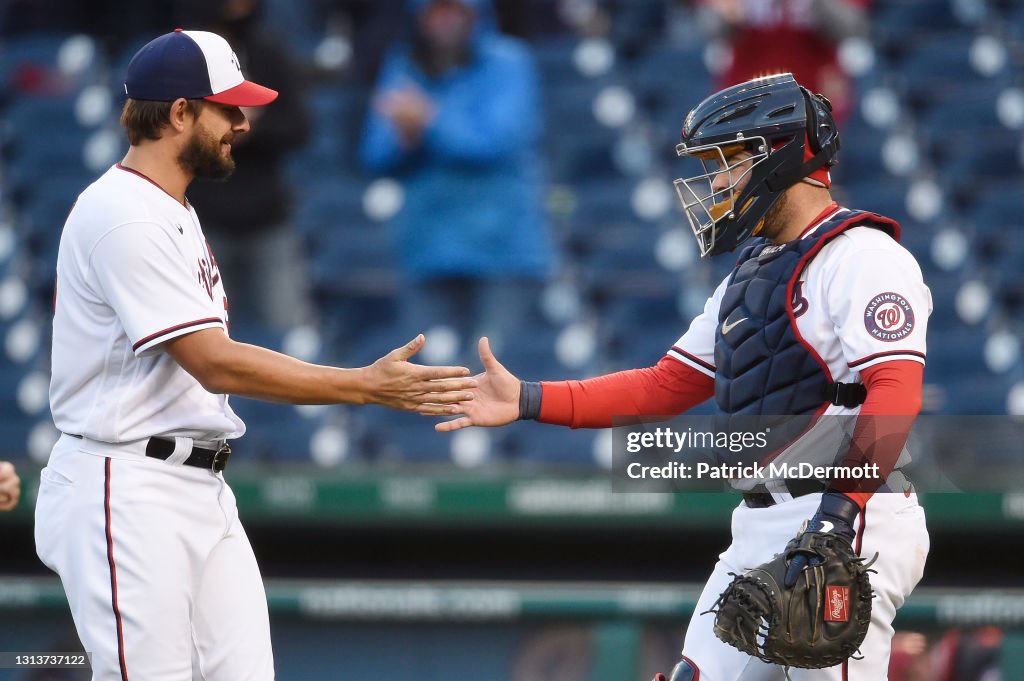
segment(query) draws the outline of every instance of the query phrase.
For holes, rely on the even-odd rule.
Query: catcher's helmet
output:
[[[686,179],[676,179],[675,185],[703,256],[729,251],[758,231],[768,210],[785,190],[817,169],[835,164],[840,142],[828,100],[821,95],[811,93],[797,83],[791,74],[786,73],[751,80],[720,91],[701,102],[685,118],[677,154],[701,159],[705,173]],[[728,184],[714,187],[716,177],[727,173]],[[748,161],[749,167],[737,173],[737,168]],[[748,174],[745,186],[736,190]]]

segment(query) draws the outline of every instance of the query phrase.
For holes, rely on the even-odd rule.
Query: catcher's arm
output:
[[[861,372],[867,391],[867,396],[857,420],[850,450],[843,462],[846,466],[859,467],[872,463],[878,465],[879,475],[869,480],[852,478],[833,481],[828,492],[823,495],[820,507],[808,522],[806,532],[829,532],[843,537],[853,545],[856,534],[854,523],[857,516],[872,495],[887,479],[902,451],[915,417],[920,410],[923,375],[923,364],[910,360],[896,360],[869,367]],[[785,585],[788,589],[795,583],[800,572],[815,560],[799,552],[793,559],[786,573]]]
[[[20,495],[20,479],[12,463],[4,461],[0,463],[0,511],[10,511],[17,505]]]
[[[495,357],[486,338],[480,338],[479,350],[484,372],[475,376],[478,387],[472,390],[474,400],[458,404],[459,418],[434,425],[438,432],[447,432],[470,426],[501,426],[518,419],[537,420],[544,423],[580,428],[611,428],[615,416],[661,416],[678,414],[713,396],[714,379],[671,357],[663,357],[655,366],[622,371],[585,380],[547,381],[540,383],[522,382],[505,368]]]

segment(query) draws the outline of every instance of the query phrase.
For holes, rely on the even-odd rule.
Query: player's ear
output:
[[[186,126],[195,118],[196,114],[193,107],[187,99],[183,98],[178,98],[171,103],[169,111],[169,124],[176,132],[183,132]]]

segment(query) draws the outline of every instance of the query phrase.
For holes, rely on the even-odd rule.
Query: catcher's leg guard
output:
[[[664,675],[660,673],[656,675],[654,681],[700,681],[700,672],[696,665],[690,660],[684,656],[682,660],[674,667],[668,680]]]

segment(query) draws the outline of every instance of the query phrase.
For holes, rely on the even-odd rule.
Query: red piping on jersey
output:
[[[795,314],[792,303],[793,292],[796,282],[809,261],[815,256],[836,236],[842,233],[852,224],[863,221],[866,217],[888,225],[893,228],[893,236],[898,242],[899,234],[899,226],[894,220],[869,213],[855,216],[845,220],[825,234],[798,262],[786,288],[785,306],[794,334],[799,342],[816,361],[824,372],[829,383],[833,382],[833,377],[826,363],[820,355],[803,336],[798,328]],[[826,401],[814,415],[819,415],[824,412],[830,402]]]
[[[116,163],[115,167],[126,172],[133,174],[145,180],[153,185],[172,198],[175,202],[187,207],[187,202],[183,203],[173,196],[164,188],[152,179],[143,173],[132,168],[124,166],[120,163]]]
[[[683,356],[694,363],[712,372],[716,372],[716,367],[710,363],[706,362],[686,351],[674,345],[671,350]]]
[[[855,551],[859,556],[862,548],[863,537],[866,527],[866,506],[862,506],[860,512],[860,520],[857,534]],[[849,677],[849,660],[845,660],[842,664],[841,675],[843,681],[848,681]]]
[[[926,359],[925,353],[911,350],[895,350],[872,354],[868,356],[848,363],[849,368],[854,368],[857,366],[882,357],[899,355],[903,355],[919,357],[923,360]]]
[[[170,327],[150,335],[136,342],[132,347],[134,352],[140,347],[149,343],[163,335],[189,327],[210,323],[224,323],[222,319],[214,317],[189,322]]]
[[[105,529],[111,588],[111,602],[116,624],[118,654],[121,677],[122,681],[128,681],[126,665],[122,618],[119,608],[117,590],[117,582],[113,540],[112,535],[110,502],[111,492],[111,458],[105,458],[104,508],[105,516]]]

